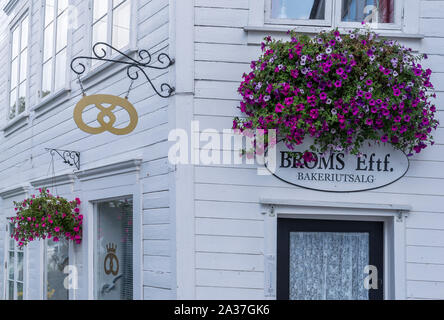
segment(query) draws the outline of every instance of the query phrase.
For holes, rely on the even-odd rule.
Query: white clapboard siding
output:
[[[258,300],[263,299],[264,294],[263,289],[230,288],[222,286],[220,287],[198,286],[196,288],[196,299],[205,300],[228,300],[226,299],[235,300]]]
[[[416,245],[414,246],[407,246],[407,250],[406,252],[407,258],[407,262],[414,263],[427,263],[440,265],[444,265],[444,247],[436,247]]]
[[[238,271],[263,271],[263,256],[255,254],[243,254],[221,253],[213,252],[209,253],[205,252],[197,252],[196,257],[196,268],[201,269],[227,270]]]
[[[49,164],[51,159],[45,148],[55,148],[81,151],[81,170],[132,159],[141,159],[140,186],[143,206],[140,213],[143,218],[142,237],[140,246],[143,250],[143,290],[142,298],[151,299],[173,297],[173,277],[171,273],[171,260],[162,260],[162,257],[171,256],[171,224],[168,177],[169,169],[167,161],[168,113],[169,99],[163,99],[157,96],[143,76],[136,81],[128,98],[138,111],[139,123],[135,131],[126,136],[116,136],[106,133],[99,135],[89,135],[79,130],[72,118],[74,107],[81,98],[80,88],[73,73],[67,68],[71,80],[70,87],[71,91],[61,99],[48,102],[44,108],[35,112],[30,111],[31,118],[27,125],[0,134],[0,190],[28,183],[34,179],[47,177]],[[135,32],[137,41],[136,48],[149,50],[153,57],[162,52],[168,52],[170,28],[170,2],[166,0],[135,0],[137,16]],[[40,102],[37,94],[41,85],[40,31],[42,22],[40,18],[41,0],[27,0],[31,8],[30,17],[31,31],[29,47],[30,56],[28,72],[30,109]],[[112,66],[97,72],[85,81],[84,85],[88,95],[102,93],[124,96],[130,84],[123,66]],[[0,15],[0,117],[0,128],[6,123],[8,92],[9,21],[15,17],[20,4],[13,9],[10,18],[1,10]],[[89,14],[88,1],[76,0],[70,3],[77,8],[78,22],[71,35],[71,54],[68,59],[81,55],[90,55],[88,42],[89,22],[85,19]],[[29,284],[29,298],[38,300],[41,296],[40,271],[30,266],[28,273],[33,282]],[[170,71],[150,69],[149,74],[153,83],[157,86],[164,82],[170,82]],[[93,107],[85,111],[83,119],[87,124],[94,125],[98,112]],[[129,120],[125,111],[116,111],[117,120],[116,126],[125,127]],[[74,171],[55,158],[55,174],[69,173]],[[42,258],[39,250],[29,249],[32,259],[32,266],[39,266]],[[89,184],[89,188],[107,190],[105,180],[99,179]],[[3,262],[3,245],[4,233],[0,237],[0,262]],[[10,215],[10,208],[2,207],[1,216]],[[0,8],[3,9],[8,1],[0,0]],[[79,192],[85,191],[79,183]]]
[[[196,270],[196,286],[202,285],[219,287],[238,288],[251,288],[252,284],[258,289],[261,289],[263,285],[262,283],[264,278],[263,272],[228,271],[222,270]]]
[[[263,247],[264,239],[257,237],[247,237],[243,236],[239,237],[235,236],[228,236],[206,235],[196,235],[196,252],[215,252],[226,253],[249,254],[257,254],[255,255],[263,254]]]
[[[441,20],[444,16],[444,1],[440,0],[441,1],[421,1],[421,17],[424,18],[441,18]]]
[[[406,234],[407,274],[404,280],[407,286],[407,298],[412,299],[444,298],[444,283],[441,275],[444,264],[444,211],[442,207],[444,192],[444,147],[443,112],[438,112],[437,117],[441,122],[440,128],[434,135],[437,144],[411,159],[410,169],[406,176],[394,184],[378,190],[352,194],[322,194],[288,185],[272,176],[259,176],[255,167],[250,165],[237,166],[233,164],[200,165],[195,168],[196,248],[196,296],[219,299],[254,298],[264,298],[263,286],[257,287],[257,279],[246,280],[251,275],[238,279],[238,274],[232,271],[262,271],[263,259],[258,267],[258,255],[263,248],[262,225],[254,226],[253,221],[262,221],[259,201],[261,197],[313,200],[376,203],[392,203],[409,204],[413,209],[406,221]],[[243,28],[248,24],[248,4],[240,1],[213,1],[197,0],[195,4],[195,90],[194,117],[199,123],[199,132],[209,129],[223,130],[231,128],[233,116],[241,116],[238,108],[240,97],[237,91],[243,73],[249,71],[249,63],[260,55],[259,40],[267,35],[266,31],[249,35]],[[437,95],[436,105],[439,110],[444,110],[444,34],[442,28],[444,17],[444,1],[423,1],[420,6],[420,33],[426,35],[424,39],[402,39],[398,40],[421,53],[427,53],[429,58],[422,65],[433,70],[432,78]],[[204,140],[198,148],[204,152],[209,150]],[[222,146],[216,150],[225,150],[233,154],[238,153]],[[239,234],[240,225],[245,225],[245,230]],[[279,37],[285,35],[273,33]],[[251,39],[255,44],[249,45]]]

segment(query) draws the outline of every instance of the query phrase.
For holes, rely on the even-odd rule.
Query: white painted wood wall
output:
[[[437,144],[419,156],[413,158],[409,173],[401,180],[387,187],[374,191],[350,194],[333,194],[310,191],[288,185],[273,177],[257,176],[255,168],[221,166],[215,167],[200,166],[195,169],[195,228],[196,298],[201,299],[210,297],[215,299],[264,298],[264,218],[260,211],[259,198],[266,197],[312,200],[376,203],[398,203],[411,205],[413,210],[406,221],[406,270],[406,297],[410,299],[423,298],[444,298],[444,128],[444,1],[424,1],[420,2],[420,33],[425,35],[424,39],[402,39],[405,43],[430,56],[426,65],[434,71],[433,82],[436,86],[441,126],[436,133]],[[200,129],[213,128],[220,130],[231,127],[233,115],[240,115],[237,109],[239,97],[236,91],[243,72],[249,71],[249,63],[258,57],[260,50],[258,45],[248,44],[248,34],[242,29],[249,24],[249,0],[195,0],[195,84],[194,119],[200,121]],[[263,38],[268,34],[264,33],[254,36]]]
[[[71,91],[62,99],[53,101],[39,111],[31,112],[27,125],[14,131],[0,132],[0,190],[6,190],[47,176],[50,157],[44,148],[55,148],[81,151],[82,170],[132,159],[143,159],[140,174],[143,197],[143,211],[135,213],[141,215],[143,223],[143,252],[139,252],[143,257],[143,298],[148,299],[173,297],[171,267],[171,232],[168,176],[169,170],[167,159],[168,145],[168,99],[163,99],[157,96],[144,79],[136,82],[129,98],[139,112],[139,123],[137,129],[128,136],[120,137],[106,133],[96,136],[84,133],[77,128],[72,118],[74,106],[82,96],[79,87],[72,76]],[[19,0],[9,17],[2,11],[8,1],[0,0],[0,27],[0,128],[6,124],[8,93],[8,81],[9,23],[23,3],[29,3],[31,15],[30,58],[29,69],[30,93],[30,108],[38,104],[37,95],[41,80],[39,76],[41,43],[40,38],[41,21],[39,12],[41,4],[41,0]],[[169,31],[170,9],[168,0],[135,0],[137,7],[136,24],[137,48],[149,50],[153,54],[169,51]],[[88,95],[100,93],[124,96],[130,82],[126,75],[126,70],[111,67],[91,77],[84,84]],[[75,0],[69,2],[78,9],[78,28],[72,31],[72,52],[70,56],[89,55],[88,30],[85,18],[88,14],[88,1]],[[32,261],[28,259],[28,299],[40,299],[43,291],[40,282],[40,256],[38,250],[29,247],[27,255],[37,260]],[[2,218],[1,225],[5,226],[3,218],[12,215],[12,199],[3,199],[0,214]],[[156,84],[170,81],[170,71],[150,71],[151,75]],[[55,170],[57,175],[74,171],[56,159]],[[4,265],[5,231],[0,231],[0,263]],[[0,299],[3,295],[3,266],[0,270]],[[88,111],[84,119],[93,120],[94,114]],[[23,200],[24,194],[17,197]]]
[[[143,207],[143,299],[165,299],[179,297],[202,299],[264,299],[264,244],[265,222],[260,207],[259,198],[266,196],[294,199],[378,203],[398,203],[411,205],[413,210],[406,222],[406,298],[444,298],[444,131],[441,126],[437,133],[437,144],[413,159],[408,175],[393,185],[375,191],[352,194],[322,194],[293,187],[271,177],[257,176],[255,168],[244,166],[200,166],[185,169],[177,168],[175,176],[167,162],[168,146],[168,131],[177,125],[187,127],[187,120],[199,120],[202,128],[231,129],[232,117],[239,114],[237,109],[239,97],[236,92],[243,72],[248,71],[250,61],[259,56],[258,44],[248,44],[248,34],[242,29],[248,24],[249,0],[182,0],[194,8],[194,36],[171,38],[173,23],[183,23],[185,17],[171,9],[174,0],[138,0],[137,16],[137,49],[148,49],[153,53],[163,51],[173,52],[180,63],[177,67],[183,73],[155,72],[157,83],[177,81],[178,93],[174,100],[160,99],[140,80],[129,97],[139,112],[140,121],[136,130],[125,138],[106,134],[91,136],[78,130],[72,120],[73,109],[80,97],[80,90],[73,78],[70,94],[59,104],[55,101],[38,112],[30,112],[29,124],[15,131],[0,133],[0,192],[46,176],[50,159],[45,147],[79,150],[82,154],[82,170],[131,159],[142,159],[141,177]],[[421,4],[420,32],[425,35],[425,39],[403,39],[431,58],[427,63],[434,71],[433,79],[438,92],[439,118],[444,122],[444,2],[423,0]],[[30,76],[31,107],[37,104],[40,62],[39,17],[40,0],[30,0],[32,17]],[[90,78],[85,84],[88,94],[107,93],[123,95],[129,85],[125,72],[110,68]],[[7,116],[8,24],[15,11],[8,18],[2,10],[0,17],[0,128],[5,122]],[[79,27],[72,33],[72,56],[88,54],[87,28],[82,19],[88,10],[87,1],[74,0],[80,19]],[[41,258],[35,247],[28,260],[28,298],[38,299],[42,293],[40,286],[40,266],[34,267]],[[10,216],[12,198],[0,199],[1,216]],[[3,266],[5,232],[0,230],[0,261]],[[56,174],[73,172],[56,160]],[[184,78],[194,69],[194,83],[188,84]],[[193,57],[187,51],[194,47],[194,63],[187,64],[182,61]],[[8,2],[0,0],[0,9]],[[0,280],[0,298],[4,291]],[[0,279],[3,280],[3,268],[0,268]],[[93,120],[93,113],[86,116]]]

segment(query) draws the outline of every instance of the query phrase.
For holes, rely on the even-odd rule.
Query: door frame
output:
[[[82,201],[81,206],[81,211],[84,215],[83,236],[82,243],[75,247],[75,260],[79,270],[79,290],[75,293],[74,300],[94,300],[95,294],[94,256],[96,228],[97,225],[95,221],[97,216],[95,206],[97,202],[132,196],[133,202],[133,300],[141,300],[143,297],[143,243],[142,194],[140,178],[139,174],[142,161],[138,158],[78,172],[76,174],[79,180],[77,187],[78,193]],[[104,184],[108,188],[103,188]]]
[[[411,209],[410,205],[396,204],[336,202],[273,198],[260,198],[261,212],[264,218],[264,299],[271,300],[277,300],[277,218],[353,221],[375,221],[384,222],[383,240],[384,244],[384,259],[383,263],[384,285],[384,300],[397,299],[401,300],[406,299],[406,252],[405,248],[406,242],[406,221]]]
[[[369,265],[373,265],[377,267],[378,283],[378,290],[369,289],[369,300],[382,300],[384,296],[383,293],[384,287],[379,285],[383,282],[384,277],[383,273],[384,269],[384,245],[383,232],[384,222],[366,221],[331,220],[278,218],[277,225],[277,299],[282,300],[289,300],[289,281],[290,269],[289,264],[290,254],[290,233],[293,232],[334,232],[349,233],[356,232],[369,234]]]

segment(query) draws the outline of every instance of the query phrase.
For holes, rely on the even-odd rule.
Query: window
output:
[[[69,300],[69,290],[65,287],[64,282],[67,275],[65,272],[65,267],[69,265],[69,258],[68,243],[66,240],[55,242],[51,240],[47,240],[46,247],[46,275],[46,300]]]
[[[9,120],[13,119],[24,112],[26,110],[27,98],[27,76],[28,54],[28,42],[29,20],[28,16],[26,13],[15,25],[11,31],[11,63],[9,99]]]
[[[394,0],[342,0],[341,3],[341,21],[346,22],[359,22],[363,21],[381,23],[394,23]]]
[[[43,28],[44,32],[43,55],[42,78],[42,85],[40,97],[43,98],[65,87],[66,83],[67,55],[68,21],[68,0],[44,0],[44,11]]]
[[[96,205],[97,213],[96,246],[95,244],[95,298],[101,300],[133,300],[133,203],[132,198],[125,198],[123,199],[100,202]]]
[[[282,24],[318,25],[331,25],[331,19],[332,1],[328,0],[327,1],[307,0],[297,1],[287,0],[270,0],[268,4],[267,12],[269,13],[267,22],[271,23]]]
[[[364,300],[383,299],[383,222],[334,221],[320,220],[278,219],[277,244],[277,289],[278,299],[295,300]],[[377,271],[377,288],[369,289],[364,285],[367,277],[376,276],[370,266],[375,266]],[[376,283],[370,281],[369,284],[372,288]]]
[[[130,43],[130,30],[132,14],[131,13],[131,0],[93,0],[92,11],[93,9],[92,34],[92,38],[93,44],[100,42],[104,42],[110,44],[117,49],[122,49],[128,47]]]
[[[24,251],[17,248],[15,241],[13,237],[14,233],[14,225],[10,223],[9,228],[9,239],[7,255],[7,272],[6,277],[7,281],[6,288],[6,300],[23,300],[24,296]]]
[[[348,27],[359,27],[363,21],[374,24],[375,28],[388,29],[400,28],[400,14],[402,7],[401,1],[387,0],[283,0],[266,0],[267,5],[266,10],[266,22],[273,24],[291,24],[317,26]],[[332,14],[336,11],[336,15]]]

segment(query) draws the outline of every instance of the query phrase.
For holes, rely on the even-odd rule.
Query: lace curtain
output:
[[[369,300],[368,290],[364,286],[364,280],[366,276],[364,269],[369,263],[369,235],[365,233],[340,233],[318,232],[291,232],[290,237],[290,300]]]

